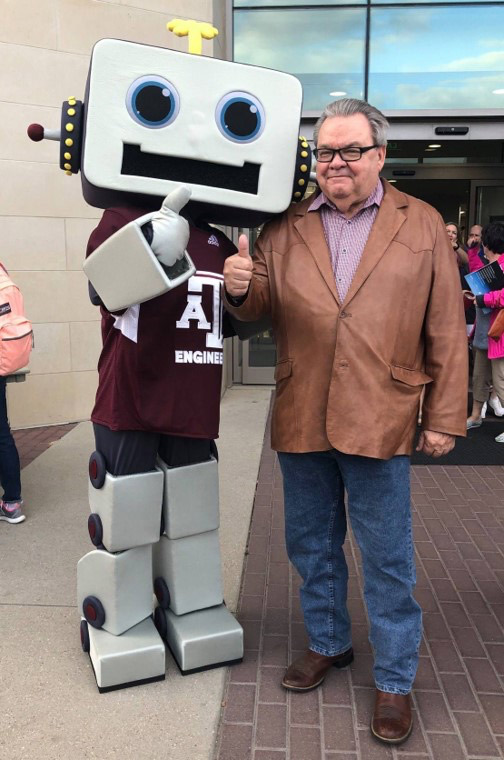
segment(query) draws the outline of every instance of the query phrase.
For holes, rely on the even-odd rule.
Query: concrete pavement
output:
[[[166,681],[99,695],[88,656],[80,650],[79,617],[75,604],[77,560],[92,548],[87,533],[87,461],[94,446],[90,423],[81,423],[27,466],[22,473],[27,520],[18,526],[0,522],[0,704],[1,710],[0,757],[4,760],[98,758],[193,760],[208,760],[213,757],[226,673],[226,669],[215,669],[183,678],[168,653]],[[221,437],[219,441],[221,500],[221,539],[225,596],[229,609],[236,610],[243,563],[271,389],[238,387],[228,390],[222,402]]]

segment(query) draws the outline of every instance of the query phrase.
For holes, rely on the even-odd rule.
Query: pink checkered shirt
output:
[[[375,189],[355,216],[349,219],[339,212],[335,205],[321,192],[309,207],[308,212],[320,210],[325,236],[330,252],[335,281],[340,301],[343,303],[357,269],[383,197],[383,186],[379,180]]]

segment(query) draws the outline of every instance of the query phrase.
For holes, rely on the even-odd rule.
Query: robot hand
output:
[[[179,215],[180,211],[190,198],[191,192],[187,187],[179,187],[171,192],[165,199],[160,210],[154,213],[151,219],[153,234],[151,248],[162,265],[170,267],[183,257],[189,240],[189,225],[186,219]]]

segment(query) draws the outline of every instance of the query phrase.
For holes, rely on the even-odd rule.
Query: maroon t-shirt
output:
[[[232,242],[217,229],[203,229],[191,226],[188,252],[198,270],[187,282],[160,296],[116,314],[111,314],[102,307],[102,329],[103,349],[98,363],[99,383],[91,420],[114,430],[139,430],[191,437],[213,439],[218,437],[220,396],[223,354],[222,341],[222,308],[221,293],[225,258],[237,250]],[[126,207],[106,210],[98,226],[91,235],[87,250],[87,256],[121,227],[146,213],[144,209]]]

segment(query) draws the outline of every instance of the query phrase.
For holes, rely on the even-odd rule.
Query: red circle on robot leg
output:
[[[90,455],[89,466],[88,468],[90,481],[94,488],[99,489],[103,486],[107,472],[105,458],[99,451],[95,451]]]
[[[103,537],[103,527],[101,519],[99,515],[95,513],[91,513],[88,519],[88,530],[91,541],[94,546],[98,547],[102,545]]]
[[[103,605],[97,597],[89,596],[84,599],[82,607],[84,617],[89,624],[98,629],[102,628],[105,621],[105,611]]]

